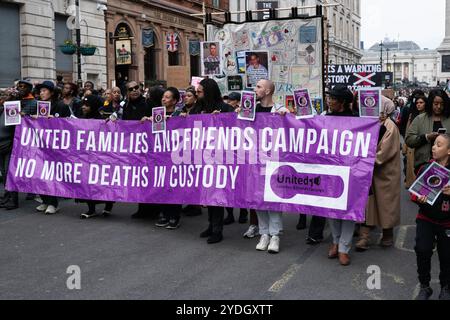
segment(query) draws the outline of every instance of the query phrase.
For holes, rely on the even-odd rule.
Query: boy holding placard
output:
[[[421,168],[418,175],[419,177],[415,183],[429,184],[433,187],[440,185],[441,192],[435,201],[430,202],[426,193],[419,190],[420,196],[414,194],[412,198],[419,206],[419,211],[416,222],[416,243],[415,250],[417,258],[418,274],[421,287],[417,300],[428,300],[433,292],[430,286],[431,274],[431,260],[433,253],[433,244],[437,239],[437,249],[440,262],[440,276],[441,292],[439,298],[441,300],[450,300],[450,186],[448,183],[448,173],[443,176],[439,174],[426,175],[431,171],[433,165],[437,164],[450,170],[450,135],[444,134],[437,137],[434,145],[432,149],[433,159],[431,163]],[[441,177],[447,177],[446,181]]]

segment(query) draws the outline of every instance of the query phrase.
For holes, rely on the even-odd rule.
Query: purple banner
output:
[[[299,120],[293,115],[284,116],[266,113],[258,113],[254,122],[238,120],[236,114],[226,114],[177,117],[168,120],[165,133],[152,134],[151,122],[124,121],[110,122],[95,120],[65,119],[23,119],[22,125],[16,128],[13,153],[11,158],[7,189],[11,190],[72,198],[129,202],[195,204],[301,213],[348,220],[365,221],[364,211],[369,193],[376,152],[379,124],[377,119],[317,117]]]

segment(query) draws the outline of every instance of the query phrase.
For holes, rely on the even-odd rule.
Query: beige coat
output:
[[[415,149],[408,147],[405,142],[403,146],[403,153],[406,158],[406,166],[405,189],[409,189],[415,181],[416,177],[414,168],[415,162]],[[411,116],[410,114],[406,129],[407,131],[410,126],[412,122],[411,120]]]
[[[378,146],[372,186],[373,194],[369,198],[368,204],[366,210],[366,224],[369,226],[377,226],[386,229],[393,228],[400,225],[400,207],[401,169],[400,146],[400,134],[398,128],[392,120],[387,119],[384,124],[387,130],[383,138]]]

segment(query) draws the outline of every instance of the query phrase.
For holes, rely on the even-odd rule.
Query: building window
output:
[[[157,65],[156,60],[156,54],[154,46],[153,46],[149,48],[145,48],[144,63],[144,70],[145,80],[148,81],[155,80],[157,79],[157,75],[156,66]]]
[[[176,66],[180,65],[179,60],[179,55],[178,51],[174,52],[168,52],[168,65],[171,66]]]
[[[220,8],[220,0],[214,0],[212,1],[213,7],[218,8]]]

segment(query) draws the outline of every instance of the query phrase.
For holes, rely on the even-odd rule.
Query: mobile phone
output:
[[[446,134],[447,133],[447,129],[445,128],[440,128],[439,130],[438,128],[438,133],[441,134]]]

